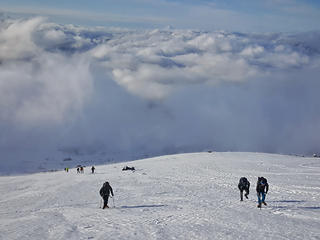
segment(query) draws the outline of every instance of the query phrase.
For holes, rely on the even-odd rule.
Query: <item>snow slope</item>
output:
[[[319,183],[320,169],[320,159],[291,156],[253,153],[214,153],[196,153],[165,156],[131,162],[97,166],[97,174],[90,174],[89,168],[85,169],[85,174],[77,174],[74,168],[68,173],[61,171],[18,176],[0,176],[0,239],[320,239],[320,187]],[[269,205],[259,210],[256,206],[255,184],[258,176],[265,176],[271,186],[266,201]],[[104,181],[110,182],[115,194],[115,208],[103,210],[99,208],[100,200],[98,192]],[[241,176],[246,176],[251,183],[249,200],[239,201],[238,181]],[[134,172],[121,170],[124,165],[134,166],[138,169]],[[114,206],[111,198],[109,205]]]

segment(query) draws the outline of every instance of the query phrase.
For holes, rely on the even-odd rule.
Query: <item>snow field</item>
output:
[[[89,167],[85,169],[85,174],[77,174],[75,169],[71,169],[69,173],[62,171],[28,175],[0,177],[0,239],[320,239],[320,187],[319,183],[320,169],[320,159],[257,153],[214,153],[196,153],[165,156],[123,163],[96,166],[96,174],[91,174]],[[257,209],[255,187],[258,175],[267,177],[270,187],[266,200],[269,206]],[[115,199],[109,199],[110,209],[103,210],[99,208],[101,201],[99,190],[105,181],[109,181],[115,193]],[[251,183],[249,199],[241,202],[237,185],[241,176],[246,176]],[[136,167],[135,172],[121,170],[124,165]]]

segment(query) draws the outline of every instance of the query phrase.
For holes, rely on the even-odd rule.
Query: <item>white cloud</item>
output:
[[[47,124],[61,122],[67,118],[69,113],[80,108],[84,102],[85,97],[90,95],[92,82],[89,70],[89,63],[82,55],[77,55],[69,57],[62,54],[48,52],[36,44],[36,34],[43,22],[42,18],[36,18],[23,21],[13,21],[5,22],[1,27],[0,40],[1,38],[0,73],[0,103],[1,107],[0,114],[0,119],[10,122],[14,122],[19,125],[35,125],[45,123]],[[60,30],[51,29],[43,33],[43,37],[44,45],[62,44],[65,39],[65,34]]]
[[[9,59],[21,59],[31,57],[36,54],[37,48],[32,39],[32,34],[34,31],[40,24],[43,20],[40,18],[34,18],[24,21],[20,20],[16,21],[9,21],[1,23],[0,32],[0,60]]]
[[[186,84],[197,84],[227,82],[244,82],[252,79],[266,76],[272,67],[274,71],[280,71],[307,66],[311,60],[309,55],[303,51],[307,48],[294,49],[294,43],[290,43],[291,37],[283,35],[278,36],[260,35],[239,35],[221,32],[211,33],[204,33],[185,31],[163,31],[159,31],[129,33],[121,36],[120,40],[116,38],[104,44],[101,44],[91,51],[92,56],[98,59],[106,67],[106,71],[112,71],[115,81],[133,94],[150,99],[157,99],[168,96],[175,89]],[[270,37],[275,39],[270,41]]]
[[[89,65],[84,60],[74,59],[67,59],[62,56],[54,54],[46,54],[36,57],[28,62],[6,63],[0,68],[2,73],[0,79],[1,86],[0,90],[1,108],[1,116],[2,120],[13,121],[20,125],[33,125],[42,124],[59,123],[65,120],[73,111],[78,110],[84,102],[86,96],[91,95],[91,76],[89,72]]]
[[[264,50],[264,47],[260,46],[250,46],[246,48],[241,52],[241,54],[249,57],[253,57],[263,54]],[[276,48],[279,50],[280,50],[280,48]]]
[[[117,152],[159,154],[178,151],[198,151],[211,146],[217,150],[288,152],[293,151],[307,153],[317,148],[314,142],[320,134],[309,141],[310,129],[319,129],[320,108],[318,99],[320,59],[319,33],[313,32],[293,35],[283,34],[247,34],[223,32],[206,32],[186,30],[165,30],[133,31],[78,27],[44,22],[42,18],[21,20],[3,20],[0,24],[0,131],[7,133],[0,137],[0,147],[5,152],[8,146],[23,147],[22,139],[28,139],[30,149],[50,145],[91,146],[101,146]],[[294,139],[291,146],[287,139]]]

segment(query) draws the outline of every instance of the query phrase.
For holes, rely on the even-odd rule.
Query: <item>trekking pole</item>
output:
[[[114,196],[112,197],[113,201],[113,205],[115,209],[115,206],[116,208],[114,200]]]
[[[99,208],[102,208],[102,199],[100,199],[100,204]]]

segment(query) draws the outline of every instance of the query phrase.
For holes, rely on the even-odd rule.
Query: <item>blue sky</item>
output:
[[[0,11],[17,16],[39,15],[44,16],[51,21],[62,23],[68,23],[91,26],[98,26],[96,25],[135,28],[161,28],[169,25],[175,28],[190,29],[213,30],[245,31],[248,32],[293,32],[315,30],[319,30],[320,14],[320,5],[319,1],[313,0],[248,0],[244,1],[236,0],[198,0],[196,1],[186,0],[96,0],[92,1],[86,0],[69,1],[63,0],[50,1],[46,0],[1,0]]]

